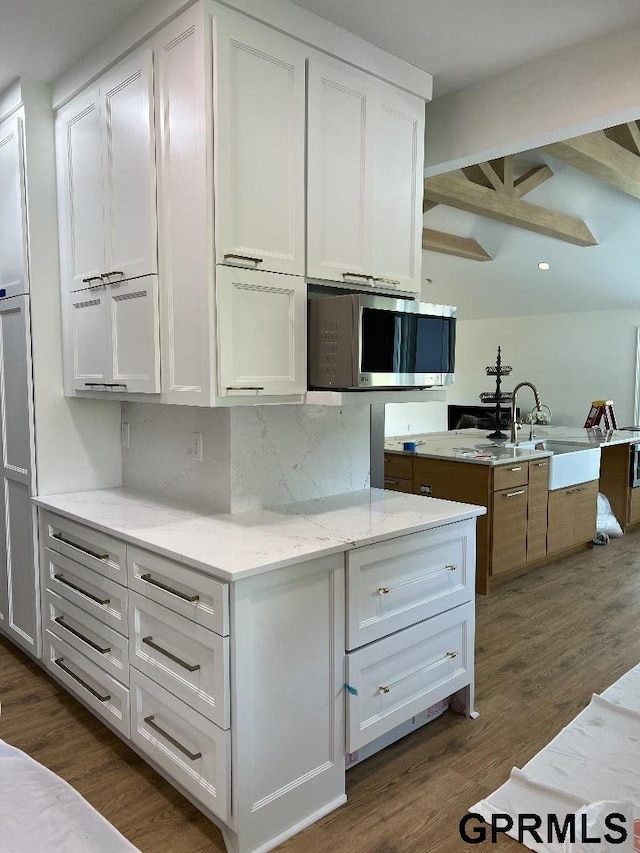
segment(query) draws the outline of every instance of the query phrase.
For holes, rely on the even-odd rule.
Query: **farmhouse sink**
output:
[[[549,451],[553,454],[549,459],[549,489],[553,490],[599,479],[601,447],[586,447],[580,444],[550,440],[532,440],[518,443],[518,447],[525,449],[543,449]]]

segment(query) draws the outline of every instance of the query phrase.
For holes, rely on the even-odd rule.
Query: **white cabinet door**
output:
[[[373,206],[374,137],[370,124],[373,119],[372,101],[375,91],[372,80],[340,63],[327,61],[313,56],[309,62],[308,101],[308,256],[307,273],[308,277],[368,285],[372,271],[371,225]]]
[[[0,296],[11,296],[28,292],[28,248],[27,239],[23,136],[22,119],[18,116],[14,116],[3,123],[0,129]]]
[[[38,573],[35,560],[36,548],[36,522],[35,511],[30,499],[35,490],[34,475],[34,459],[33,404],[30,347],[30,329],[27,298],[23,296],[0,301],[0,425],[2,453],[0,499],[0,524],[3,543],[0,570],[0,624],[13,640],[33,654],[39,656],[41,643],[40,630]]]
[[[218,264],[233,264],[304,276],[304,239],[305,61],[307,51],[302,44],[244,17],[220,9],[214,20],[217,95],[215,118],[216,260]]]
[[[57,117],[56,122],[59,191],[62,288],[72,291],[79,290],[100,279],[100,275],[104,270],[104,214],[101,113],[99,91],[96,87],[72,101]]]
[[[217,266],[216,271],[216,290],[219,380],[218,396],[250,394],[257,395],[282,395],[303,393],[306,389],[306,286],[304,278]]]
[[[110,339],[107,286],[101,286],[78,292],[69,297],[70,323],[72,341],[67,353],[72,359],[73,388],[83,391],[101,390],[101,386],[110,381]]]
[[[420,293],[421,287],[423,172],[424,150],[424,101],[382,83],[378,83],[379,95],[376,105],[375,125],[376,129],[376,149],[373,236],[373,264],[374,286],[383,285]]]
[[[117,390],[141,393],[160,393],[160,380],[157,299],[157,276],[146,276],[126,282],[110,284],[107,293],[109,318],[111,363],[111,375],[108,381]]]
[[[105,77],[99,86],[103,113],[105,229],[104,274],[117,273],[116,277],[127,279],[157,272],[155,143],[154,130],[152,51],[144,51]]]

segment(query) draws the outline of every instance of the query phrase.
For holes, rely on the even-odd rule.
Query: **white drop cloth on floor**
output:
[[[634,849],[634,823],[640,819],[640,665],[628,672],[600,695],[593,695],[590,704],[522,769],[513,768],[509,781],[468,810],[490,823],[492,815],[511,815],[515,827],[508,834],[517,839],[518,816],[535,814],[542,818],[541,842],[527,832],[519,839],[527,848],[541,853],[640,853],[640,840],[637,835]],[[576,840],[572,843],[567,836],[561,842],[556,832],[547,833],[548,815],[554,815],[562,827],[567,814],[583,814],[589,828],[588,837],[603,839],[598,843]],[[624,815],[628,836],[625,843],[608,843],[605,839],[607,828],[604,824],[605,816],[615,812]],[[617,833],[607,833],[618,842],[621,836]],[[580,816],[576,822],[579,827],[583,820]],[[636,834],[640,828],[636,822]]]
[[[130,843],[76,791],[62,779],[21,751],[0,740],[0,850],[5,853],[140,853],[137,849]]]

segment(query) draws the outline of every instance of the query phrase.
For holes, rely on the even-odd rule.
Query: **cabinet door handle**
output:
[[[158,724],[154,722],[156,716],[150,715],[144,718],[144,722],[161,735],[174,746],[183,754],[192,761],[196,761],[202,757],[202,752],[193,753],[185,747],[177,740],[163,729]]]
[[[249,256],[231,253],[228,253],[223,256],[224,260],[234,259],[244,261],[251,262],[257,265],[263,263],[263,259],[259,257]]]
[[[54,575],[54,578],[64,585],[67,586],[100,605],[105,606],[110,603],[110,599],[101,599],[91,593],[88,592],[67,579],[60,573]]]
[[[106,702],[111,698],[110,694],[103,695],[99,693],[90,685],[86,681],[76,674],[63,663],[64,658],[57,658],[54,662],[57,666],[69,675],[73,679],[92,695],[101,702]]]
[[[401,482],[397,479],[384,478],[384,483],[387,484],[397,484]]]
[[[579,488],[575,488],[567,490],[566,494],[571,494],[585,491],[585,487],[577,487]]]
[[[522,467],[520,466],[516,467],[514,467],[507,469],[512,472],[516,472],[522,470]]]
[[[513,492],[503,494],[504,497],[508,498],[524,494],[525,490],[523,489],[519,490]]]
[[[546,462],[541,462],[533,463],[535,467],[547,467],[548,463],[548,462],[544,461]]]
[[[101,279],[107,279],[107,280],[112,276],[118,275],[120,276],[124,276],[124,272],[122,271],[117,270],[113,270],[111,271],[100,275]]]
[[[85,636],[80,632],[63,621],[63,617],[55,617],[54,621],[67,631],[81,640],[95,650],[102,654],[106,654],[111,651],[111,647],[102,647]]]
[[[259,391],[264,391],[264,386],[226,386],[226,390],[238,390]]]
[[[391,278],[383,277],[373,277],[373,281],[383,284],[390,285],[396,287],[400,286],[401,283],[400,280]]]
[[[167,592],[177,596],[185,601],[192,603],[198,601],[200,597],[198,594],[189,595],[173,588],[152,577],[151,573],[147,573],[140,576],[140,579]]]
[[[154,642],[152,636],[147,636],[142,639],[142,642],[165,656],[190,672],[194,672],[200,669],[200,664],[193,665],[184,661],[171,652],[165,649]]]
[[[374,279],[371,275],[358,273],[356,272],[351,272],[347,271],[342,273],[343,279],[354,278],[360,280],[364,280],[368,283]]]
[[[52,533],[52,538],[66,545],[92,557],[99,560],[104,561],[108,560],[109,554],[100,554],[89,549],[82,547],[79,545],[66,538],[62,534]]]
[[[94,281],[97,281],[102,282],[102,278],[101,274],[96,276],[92,276],[85,278],[81,279],[83,283],[89,284]]]

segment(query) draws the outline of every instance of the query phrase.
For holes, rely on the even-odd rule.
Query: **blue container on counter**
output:
[[[403,443],[403,450],[409,452],[415,452],[417,447],[416,442],[411,441],[407,441]]]

